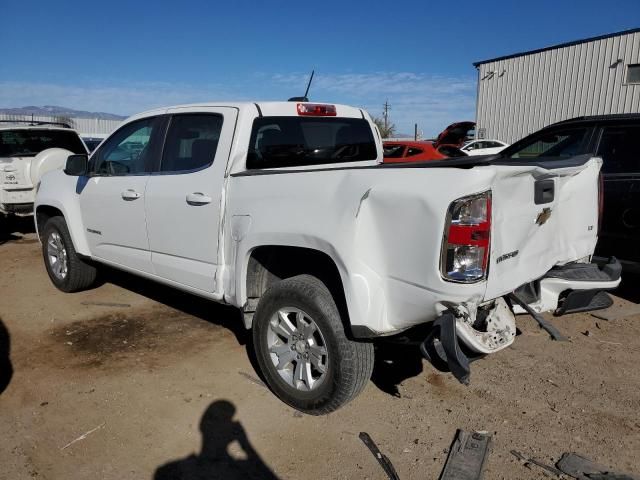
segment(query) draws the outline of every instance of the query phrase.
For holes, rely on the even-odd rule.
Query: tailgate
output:
[[[598,177],[602,161],[598,158],[590,158],[581,164],[564,161],[545,162],[540,160],[535,164],[500,165],[494,164],[496,174],[492,188],[492,226],[489,268],[485,298],[492,299],[512,291],[520,285],[542,277],[555,265],[560,265],[592,255],[597,241],[598,217]]]
[[[5,189],[10,189],[32,187],[29,173],[29,169],[31,162],[31,158],[15,157],[9,158],[0,158],[0,186]]]

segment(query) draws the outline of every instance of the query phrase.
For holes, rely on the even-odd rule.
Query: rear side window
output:
[[[604,173],[640,173],[640,144],[637,142],[640,137],[640,126],[617,127],[604,128],[598,148],[597,155],[602,157],[603,161],[603,165],[602,169]]]
[[[212,164],[216,153],[223,122],[223,115],[213,114],[183,114],[172,117],[166,139],[161,166],[161,172],[171,172],[190,171],[205,168]]]
[[[589,129],[585,127],[548,132],[517,143],[507,154],[511,158],[518,159],[522,158],[527,159],[541,157],[569,157],[583,153],[583,149],[586,143],[587,136]]]
[[[404,145],[397,145],[392,144],[388,145],[383,145],[383,154],[384,158],[402,158],[405,147]]]
[[[373,160],[377,158],[376,146],[371,128],[368,122],[363,119],[339,118],[261,117],[254,120],[247,160],[247,168],[251,169],[317,165],[368,160]]]
[[[60,148],[68,150],[76,154],[86,154],[87,152],[78,134],[72,131],[59,130],[37,129],[17,129],[0,131],[0,157],[34,156],[46,149],[53,148]]]
[[[408,148],[406,156],[408,157],[418,155],[424,152],[423,151],[423,150],[413,147],[409,147],[411,148]]]

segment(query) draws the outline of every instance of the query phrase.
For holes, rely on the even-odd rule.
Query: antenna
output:
[[[308,98],[308,93],[314,76],[315,70],[313,69],[306,88],[304,96],[306,98]]]
[[[296,101],[307,102],[309,101],[308,96],[307,96],[314,76],[315,70],[312,70],[307,86],[305,92],[304,96],[300,97],[292,97],[287,100],[289,101]]]

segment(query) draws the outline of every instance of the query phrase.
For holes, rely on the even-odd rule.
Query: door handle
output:
[[[186,198],[186,202],[190,205],[196,206],[208,204],[212,202],[212,198],[209,196],[201,192],[194,192],[187,195]]]
[[[130,201],[135,200],[141,197],[141,194],[132,189],[127,189],[121,193],[122,198],[127,201]]]

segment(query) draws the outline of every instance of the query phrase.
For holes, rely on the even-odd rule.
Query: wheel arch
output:
[[[259,245],[248,251],[242,270],[245,274],[241,275],[241,300],[245,314],[245,326],[250,329],[253,318],[253,313],[261,296],[271,285],[283,279],[303,274],[308,274],[316,277],[326,285],[334,299],[339,310],[347,335],[351,332],[347,302],[346,283],[343,278],[344,267],[339,269],[340,261],[336,262],[332,256],[326,252],[318,249],[292,245]]]
[[[85,256],[90,256],[90,251],[82,227],[79,208],[71,215],[62,205],[53,203],[37,204],[34,212],[36,231],[39,239],[42,240],[44,226],[49,219],[56,216],[62,217],[65,221],[75,249],[78,254]],[[74,219],[74,214],[79,219]]]

